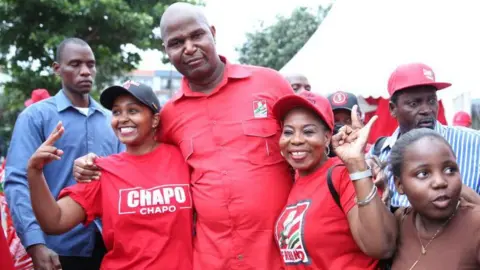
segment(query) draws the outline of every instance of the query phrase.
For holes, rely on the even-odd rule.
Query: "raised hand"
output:
[[[63,151],[54,146],[55,142],[62,136],[64,132],[64,127],[60,121],[55,128],[46,140],[36,151],[29,160],[28,167],[33,169],[42,170],[44,166],[54,160],[60,160],[62,155],[63,155]]]
[[[352,126],[344,126],[340,129],[338,133],[332,136],[332,147],[335,152],[340,159],[345,163],[347,163],[352,160],[363,160],[365,157],[365,149],[370,131],[372,126],[378,117],[376,116],[372,117],[368,123],[364,126],[359,116],[358,111],[358,107],[356,104],[351,111]]]

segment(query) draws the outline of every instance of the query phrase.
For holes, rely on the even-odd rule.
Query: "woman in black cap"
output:
[[[95,165],[101,168],[101,181],[73,185],[62,191],[57,202],[49,191],[42,170],[47,163],[60,159],[64,152],[53,145],[60,139],[65,129],[60,122],[49,137],[32,156],[28,165],[28,177],[33,209],[43,231],[48,234],[61,234],[82,223],[87,224],[98,218],[102,218],[103,228],[102,232],[107,251],[102,263],[102,269],[183,269],[188,270],[192,269],[192,202],[189,186],[189,171],[180,151],[173,146],[159,143],[155,140],[156,130],[159,126],[159,101],[150,87],[129,80],[122,86],[113,86],[102,92],[100,99],[102,105],[112,111],[111,125],[120,141],[126,145],[126,152],[95,160]]]
[[[352,269],[373,270],[379,268],[379,259],[389,258],[394,251],[397,229],[395,218],[384,205],[372,180],[372,173],[365,160],[365,148],[370,129],[375,119],[372,119],[364,128],[357,114],[355,106],[352,112],[352,127],[343,126],[332,138],[334,123],[333,111],[327,99],[309,92],[303,92],[298,95],[285,96],[276,102],[273,109],[276,118],[282,122],[282,134],[279,142],[282,155],[297,172],[295,183],[290,193],[287,204],[277,221],[275,228],[275,236],[287,269]],[[335,151],[338,157],[328,158],[329,151]],[[330,140],[333,148],[329,150]]]

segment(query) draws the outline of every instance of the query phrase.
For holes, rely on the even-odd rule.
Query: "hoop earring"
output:
[[[329,157],[330,152],[330,148],[327,144],[326,149],[325,153],[327,157],[328,155]]]

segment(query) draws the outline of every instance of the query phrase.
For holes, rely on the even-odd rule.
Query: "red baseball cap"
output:
[[[328,99],[322,96],[313,93],[308,91],[304,91],[298,94],[287,95],[281,98],[274,104],[273,109],[273,113],[278,120],[283,120],[286,114],[293,109],[298,108],[305,108],[310,109],[317,113],[320,117],[326,124],[329,129],[333,131],[334,123],[334,117],[332,108]]]
[[[433,86],[438,90],[440,90],[451,86],[451,83],[440,82],[436,82],[434,73],[432,69],[428,66],[422,63],[408,63],[410,64],[399,65],[391,75],[388,82],[388,91],[391,97],[395,92],[411,87],[416,86],[420,86],[429,85]]]
[[[31,98],[25,101],[24,104],[27,107],[35,103],[45,99],[49,98],[50,96],[49,92],[45,89],[34,89],[31,94]]]
[[[470,127],[472,123],[472,121],[471,116],[467,113],[463,111],[458,111],[454,116],[453,121],[453,125],[456,126]]]

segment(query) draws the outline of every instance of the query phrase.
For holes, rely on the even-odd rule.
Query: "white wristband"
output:
[[[349,174],[351,181],[355,181],[366,178],[372,177],[372,171],[370,167],[368,167],[368,169],[366,171],[358,172],[350,174]]]

